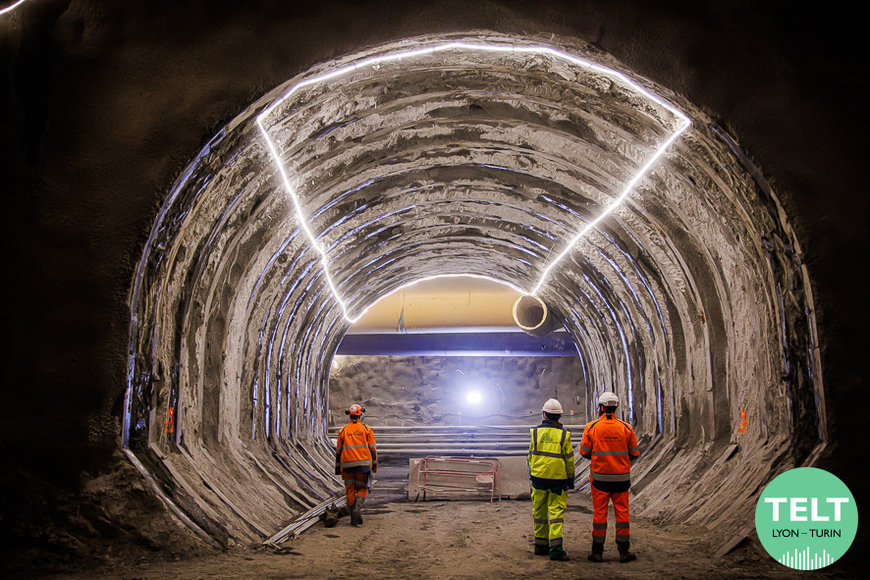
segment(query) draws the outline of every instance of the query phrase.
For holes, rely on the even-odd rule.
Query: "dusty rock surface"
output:
[[[330,427],[344,425],[347,420],[343,410],[351,403],[360,402],[366,407],[366,420],[370,425],[529,424],[538,418],[542,402],[553,395],[563,401],[568,409],[576,410],[578,423],[586,423],[586,391],[579,357],[447,357],[376,356],[337,356],[333,364],[329,379],[329,404],[327,409]],[[477,405],[469,405],[464,398],[469,390],[479,391],[483,401]]]
[[[644,519],[632,520],[633,548],[639,560],[620,565],[614,545],[611,519],[604,563],[594,564],[587,561],[592,506],[587,490],[571,493],[566,520],[565,546],[572,559],[567,562],[552,562],[547,558],[533,555],[530,501],[505,500],[500,502],[450,501],[413,502],[392,500],[379,503],[375,494],[371,496],[371,505],[364,513],[364,526],[352,527],[346,515],[331,529],[319,523],[297,538],[284,543],[279,551],[265,548],[240,547],[226,552],[176,554],[174,560],[166,560],[163,554],[109,560],[97,568],[69,568],[61,574],[43,576],[50,579],[71,578],[147,579],[184,578],[197,579],[226,578],[435,578],[454,579],[493,578],[778,578],[843,578],[856,577],[840,562],[814,573],[798,572],[775,563],[756,542],[749,540],[721,558],[713,555],[717,547],[707,544],[703,528],[681,525],[663,525]]]
[[[68,490],[26,470],[0,465],[0,578],[33,578],[52,573],[74,573],[84,577],[93,576],[97,570],[121,564],[148,562],[206,556],[216,552],[188,529],[172,520],[162,505],[128,461],[117,452],[110,465],[114,468],[102,473],[83,474],[78,490]]]

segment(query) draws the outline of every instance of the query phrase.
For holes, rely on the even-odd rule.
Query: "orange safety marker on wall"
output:
[[[164,433],[170,434],[174,432],[174,408],[170,407],[168,410],[167,417],[164,422]]]

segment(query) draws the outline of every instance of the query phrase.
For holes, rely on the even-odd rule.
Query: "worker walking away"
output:
[[[567,506],[567,490],[574,488],[575,463],[569,431],[559,423],[563,408],[557,399],[548,399],[542,408],[543,420],[540,425],[531,429],[531,438],[528,456],[533,508],[535,555],[549,555],[551,560],[568,560],[569,558],[563,547],[563,527],[564,513]]]
[[[630,551],[629,498],[631,463],[640,456],[635,433],[631,425],[614,417],[619,403],[618,397],[612,392],[603,392],[598,401],[598,418],[585,426],[579,450],[582,456],[591,460],[590,477],[593,508],[592,548],[588,558],[592,562],[602,562],[607,529],[608,504],[612,501],[615,515],[616,542],[619,553],[619,562],[636,561],[636,555]]]
[[[360,404],[353,404],[345,411],[351,421],[338,432],[336,448],[335,474],[340,475],[345,484],[347,504],[351,517],[351,524],[356,526],[363,523],[361,509],[373,481],[373,474],[377,473],[378,465],[376,445],[373,430],[362,422],[362,416],[365,410]]]

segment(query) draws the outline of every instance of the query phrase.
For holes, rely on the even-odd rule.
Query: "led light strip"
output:
[[[690,124],[686,117],[686,122],[657,149],[655,153],[632,179],[628,182],[621,195],[608,206],[600,215],[590,222],[577,233],[562,252],[554,259],[549,264],[544,270],[537,285],[533,289],[530,294],[535,296],[546,280],[551,270],[563,257],[569,253],[580,239],[591,229],[605,217],[611,213],[625,199],[636,184],[647,172],[676,138],[680,136]]]
[[[353,325],[374,303],[353,318],[348,312],[346,302],[342,299],[331,276],[326,253],[311,230],[297,194],[281,161],[275,145],[263,124],[263,120],[267,117],[282,103],[303,88],[334,79],[361,68],[428,55],[449,50],[464,50],[499,53],[521,53],[547,55],[572,63],[586,69],[604,74],[621,82],[633,90],[666,109],[682,121],[681,125],[655,152],[642,168],[628,183],[619,197],[615,200],[597,217],[580,230],[571,240],[564,250],[545,267],[537,284],[530,293],[517,289],[522,294],[535,295],[539,291],[555,265],[571,251],[576,244],[585,234],[618,206],[664,152],[691,124],[690,118],[635,83],[619,72],[544,46],[510,46],[453,42],[424,48],[368,58],[313,78],[301,81],[294,85],[271,105],[257,116],[257,123],[294,205],[298,220],[311,245],[320,255],[320,260],[327,282],[334,297],[341,307],[345,318]],[[473,276],[487,279],[516,288],[502,281],[482,276]],[[441,277],[433,276],[424,280]]]
[[[0,9],[0,15],[2,15],[12,11],[13,10],[17,7],[24,3],[27,0],[19,0],[19,1],[3,9]]]

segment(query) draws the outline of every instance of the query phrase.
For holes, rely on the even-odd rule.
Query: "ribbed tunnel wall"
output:
[[[324,75],[363,60],[458,40],[494,46],[541,46],[539,39],[468,35],[411,39],[326,63],[263,96],[216,135],[178,180],[162,207],[135,274],[131,296],[130,366],[124,430],[125,445],[171,506],[195,528],[219,542],[265,540],[301,513],[338,491],[325,422],[330,362],[352,316],[401,285],[436,274],[485,276],[530,291],[577,232],[609,208],[687,117],[692,121],[629,191],[626,199],[554,264],[537,292],[574,337],[584,366],[588,410],[601,390],[615,389],[639,435],[645,458],[634,469],[636,512],[711,526],[724,541],[748,523],[759,488],[778,469],[812,460],[826,440],[824,399],[807,273],[800,262],[800,246],[772,190],[733,139],[688,101],[629,72],[607,55],[575,41],[547,38],[546,46],[608,69],[596,71],[550,54],[453,49],[365,65],[325,81]],[[292,89],[293,94],[262,118],[262,131],[256,117]],[[324,254],[323,260],[299,220],[299,211]],[[284,179],[264,133],[273,143]]]

